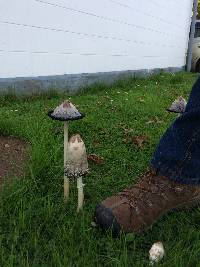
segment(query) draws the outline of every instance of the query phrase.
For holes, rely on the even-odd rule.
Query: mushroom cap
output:
[[[177,113],[184,113],[186,106],[187,103],[185,99],[181,96],[179,97],[171,104],[170,108],[167,109],[167,111]]]
[[[76,135],[72,135],[68,143],[67,158],[65,170],[64,170],[67,177],[74,179],[78,178],[82,176],[86,176],[88,173],[88,164],[86,150],[85,145],[79,134],[74,134]]]
[[[82,118],[86,115],[83,113],[79,112],[75,106],[68,100],[65,100],[62,104],[57,107],[52,111],[49,111],[47,115],[53,119],[62,121],[77,120]]]
[[[160,261],[164,256],[165,254],[164,247],[162,243],[163,242],[157,242],[155,243],[154,243],[149,251],[149,261],[150,259],[151,263],[155,263]]]

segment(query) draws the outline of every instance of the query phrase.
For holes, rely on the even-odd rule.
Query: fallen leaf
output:
[[[156,116],[154,119],[147,122],[145,123],[148,124],[153,124],[151,123],[160,124],[164,122],[161,120]]]
[[[146,124],[151,124],[156,122],[153,120],[149,120],[151,121],[146,122]]]
[[[126,135],[133,132],[133,129],[131,128],[125,128],[124,131],[125,136]]]
[[[5,148],[9,148],[11,146],[9,144],[5,144]]]
[[[122,139],[123,143],[126,143],[127,144],[131,142],[131,141],[130,137],[127,137],[126,135],[126,137]]]
[[[145,142],[146,142],[147,137],[144,135],[137,135],[139,136],[135,136],[134,135],[133,140],[138,147],[142,147],[144,143]]]
[[[155,122],[159,124],[164,122],[161,120],[156,116],[155,118]]]
[[[98,165],[102,165],[104,161],[103,157],[100,156],[95,154],[90,154],[87,156],[88,160],[89,160],[97,164]]]
[[[96,138],[93,140],[93,142],[95,146],[96,147],[100,147],[101,145],[100,141]]]
[[[128,125],[121,123],[117,126],[119,126],[119,128],[121,128],[124,132],[125,135],[129,133],[133,132],[133,129],[128,126]]]

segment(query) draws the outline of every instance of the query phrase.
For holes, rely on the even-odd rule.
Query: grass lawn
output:
[[[85,142],[88,154],[94,153],[104,158],[103,164],[99,165],[94,162],[90,162],[90,176],[85,179],[85,204],[83,213],[76,214],[77,196],[76,185],[71,183],[70,200],[66,207],[63,203],[63,122],[53,121],[47,116],[47,112],[55,107],[70,96],[53,92],[29,98],[19,98],[12,95],[0,96],[0,134],[16,136],[26,140],[31,144],[31,159],[27,166],[26,175],[23,179],[17,180],[12,187],[6,187],[0,195],[0,267],[20,266],[42,267],[101,266],[132,266],[137,267],[148,266],[148,252],[152,244],[160,239],[163,243],[166,251],[166,259],[157,266],[176,267],[193,267],[200,266],[200,209],[170,213],[162,218],[149,230],[142,234],[121,235],[120,239],[113,239],[110,232],[104,233],[91,227],[95,206],[98,202],[132,184],[142,172],[146,170],[151,159],[152,154],[165,130],[177,116],[164,111],[175,98],[181,95],[187,99],[196,75],[184,73],[177,74],[160,74],[147,79],[135,78],[115,82],[112,86],[96,85],[89,88],[76,95],[71,95],[71,101],[87,115],[83,120],[71,122],[69,128],[70,135],[74,133],[79,133]]]

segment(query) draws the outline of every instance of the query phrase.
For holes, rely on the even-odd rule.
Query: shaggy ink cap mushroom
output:
[[[68,151],[68,121],[76,120],[81,119],[85,116],[84,113],[79,112],[77,109],[70,101],[66,100],[62,103],[62,104],[55,108],[55,110],[49,111],[48,114],[49,117],[55,120],[63,121],[64,123],[64,200],[66,203],[69,198],[69,178],[65,172],[65,170],[67,166],[67,161],[69,152]],[[80,207],[82,204],[83,194],[80,194]],[[80,182],[81,178],[82,177],[80,177],[76,180]],[[81,186],[83,186],[82,183]]]
[[[65,100],[62,104],[55,108],[55,109],[48,112],[48,116],[52,118],[53,119],[62,121],[66,121],[82,119],[85,115],[84,113],[79,112],[77,108],[68,100]]]
[[[181,96],[177,98],[171,105],[167,110],[167,111],[175,113],[184,113],[186,106],[187,103],[185,99]]]
[[[82,139],[79,134],[74,134],[76,135],[72,135],[69,141],[68,146],[68,156],[65,168],[65,175],[71,179],[71,180],[75,180],[79,178],[79,177],[83,177],[87,175],[89,171],[88,170],[88,166],[87,155],[85,145]]]

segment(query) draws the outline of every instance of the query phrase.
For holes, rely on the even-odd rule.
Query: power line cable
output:
[[[149,27],[144,27],[140,25],[137,25],[120,20],[119,20],[112,18],[104,16],[99,15],[91,12],[89,12],[82,10],[73,8],[66,6],[60,5],[53,3],[42,0],[33,0],[33,1],[47,5],[58,8],[61,8],[67,11],[69,11],[79,13],[90,16],[100,19],[117,23],[124,25],[130,26],[136,28],[146,30],[153,32],[155,32],[163,35],[172,36],[177,36],[177,34],[173,34],[160,31],[157,30]],[[178,35],[181,36],[183,35]]]
[[[79,53],[67,52],[63,52],[45,51],[38,51],[20,50],[10,50],[0,49],[0,53],[19,53],[19,54],[23,53],[32,54],[47,54],[64,55],[70,55],[87,56],[97,56],[114,57],[121,57],[138,58],[169,58],[170,56],[161,56],[157,55],[157,56],[152,55],[140,56],[135,56],[127,54],[106,54],[88,53]],[[184,58],[184,56],[178,57],[171,56],[173,58]]]
[[[183,25],[179,25],[177,24],[171,23],[168,21],[164,19],[157,17],[145,12],[143,12],[140,10],[132,6],[119,2],[115,0],[106,0],[108,1],[124,7],[135,11],[136,12],[140,13],[146,16],[148,16],[152,18],[163,22],[167,24],[172,25],[175,27],[182,28],[180,29],[185,29],[185,28],[181,26]]]
[[[33,25],[21,23],[0,20],[0,23],[5,24],[17,26],[24,27],[32,28],[36,29],[52,31],[57,32],[61,32],[69,34],[73,34],[81,36],[96,38],[109,40],[113,40],[129,42],[135,43],[143,45],[157,46],[164,47],[173,47],[182,48],[182,46],[168,45],[156,43],[152,43],[148,42],[148,43],[143,41],[139,41],[128,39],[119,38],[114,36],[105,36],[101,35],[78,32],[67,30],[55,28],[49,28],[51,27]]]

